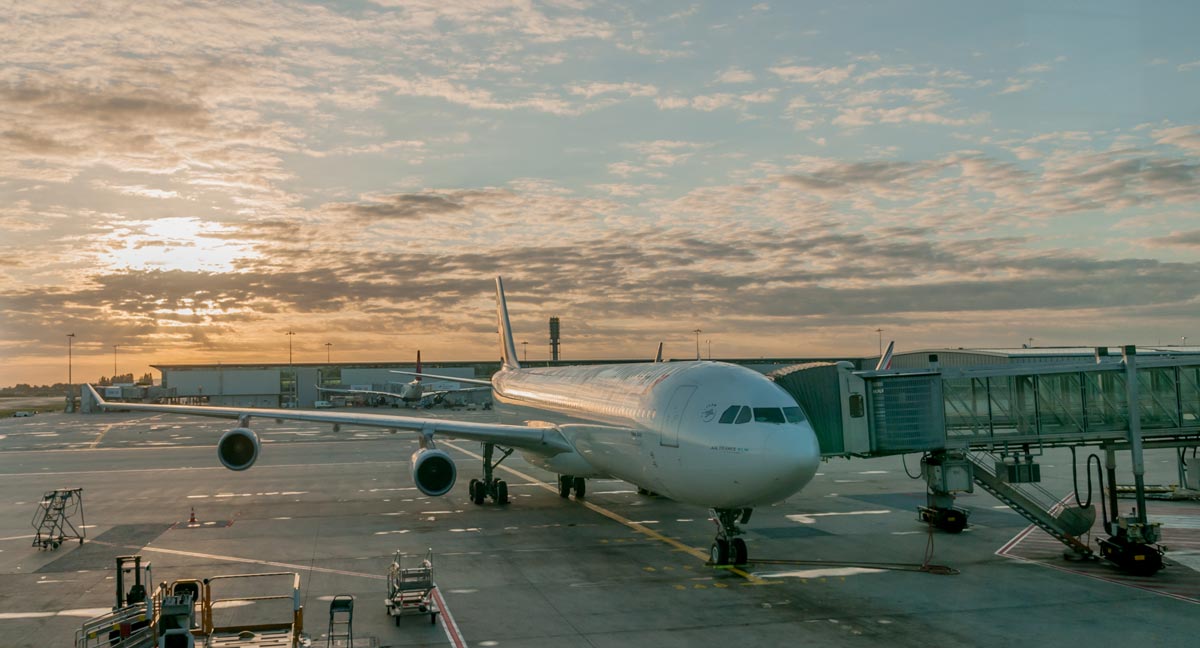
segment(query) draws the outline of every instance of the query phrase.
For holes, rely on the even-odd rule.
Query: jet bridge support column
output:
[[[1107,530],[1110,536],[1099,541],[1101,552],[1104,557],[1130,573],[1149,575],[1162,569],[1162,551],[1156,544],[1160,536],[1158,523],[1149,523],[1147,518],[1144,476],[1145,472],[1140,421],[1140,404],[1135,345],[1127,345],[1123,350],[1128,421],[1127,439],[1129,443],[1135,485],[1136,509],[1132,515],[1121,516],[1115,502],[1115,463],[1112,449],[1108,448],[1108,464],[1110,500],[1113,504],[1112,517]]]
[[[969,510],[955,506],[955,492],[973,492],[973,466],[960,451],[936,451],[922,458],[921,471],[928,488],[926,506],[918,507],[919,519],[951,533],[961,533],[968,525]]]

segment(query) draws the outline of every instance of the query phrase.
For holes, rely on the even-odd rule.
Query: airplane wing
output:
[[[388,370],[392,373],[415,376],[422,378],[429,378],[437,380],[442,380],[470,384],[489,386],[493,383],[489,380],[476,379],[453,376],[445,376],[432,374],[421,372],[416,372],[397,370]]]
[[[431,390],[423,391],[421,396],[434,396],[450,394],[455,394],[467,392],[471,392],[490,391],[491,387],[474,387],[453,389]]]
[[[378,390],[348,389],[331,388],[317,387],[317,391],[346,394],[366,394],[377,395],[396,398],[403,398],[402,394]]]
[[[341,413],[329,411],[294,410],[215,406],[171,405],[144,403],[108,403],[89,383],[87,387],[100,408],[155,412],[245,420],[256,417],[267,419],[305,421],[310,422],[409,430],[471,441],[488,442],[550,456],[574,450],[557,429],[526,426],[365,413]]]

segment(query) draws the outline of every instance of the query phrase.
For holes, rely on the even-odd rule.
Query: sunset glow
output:
[[[357,3],[17,3],[0,22],[0,384],[65,382],[67,333],[74,333],[75,376],[92,379],[111,372],[116,343],[122,370],[143,374],[151,363],[280,361],[292,330],[297,361],[345,361],[447,360],[496,358],[492,281],[505,275],[514,324],[532,359],[545,359],[546,318],[562,317],[565,358],[646,357],[662,339],[668,356],[687,357],[699,327],[717,357],[868,355],[876,351],[878,327],[903,350],[948,346],[1168,344],[1200,340],[1200,81],[1200,7],[1187,3],[643,3],[380,0]]]

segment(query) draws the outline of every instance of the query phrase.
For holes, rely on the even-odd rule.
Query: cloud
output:
[[[786,81],[797,83],[822,84],[836,85],[844,82],[851,76],[856,68],[856,64],[850,64],[842,67],[829,67],[825,68],[812,66],[780,66],[767,68],[772,72]]]
[[[377,201],[366,203],[334,203],[325,205],[324,209],[333,213],[342,213],[365,221],[406,220],[419,220],[432,216],[438,216],[461,211],[467,208],[462,200],[463,192],[456,195],[426,194],[397,194],[384,197]]]
[[[1191,62],[1178,65],[1177,70],[1181,72],[1188,72],[1196,69],[1200,69],[1200,60]]]
[[[1154,247],[1178,247],[1195,248],[1200,249],[1200,229],[1180,232],[1173,232],[1169,235],[1165,236],[1147,239],[1147,243]]]
[[[630,97],[639,97],[654,96],[658,94],[658,89],[653,85],[627,82],[621,83],[596,83],[568,85],[567,90],[574,95],[581,95],[589,99],[598,95],[611,94],[621,94]]]
[[[757,78],[751,72],[735,67],[730,67],[718,73],[716,80],[717,83],[737,84],[754,82]]]

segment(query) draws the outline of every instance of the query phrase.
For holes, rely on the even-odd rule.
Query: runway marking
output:
[[[163,414],[156,415],[123,421],[106,425],[94,441],[90,444],[89,449],[94,449],[100,444],[106,434],[112,429],[116,427],[122,427],[141,422],[160,418]]]
[[[811,578],[834,577],[843,577],[853,575],[876,573],[883,573],[885,570],[870,568],[848,567],[841,568],[825,568],[805,570],[781,572],[756,572],[757,575],[763,578]]]
[[[283,568],[303,572],[317,572],[379,580],[387,580],[387,576],[312,566],[237,557],[169,549],[146,546],[140,547],[116,544],[93,540],[92,543],[115,547],[123,547],[142,552],[152,552],[230,562],[236,562]],[[467,645],[455,621],[438,588],[434,588],[432,596],[438,606],[448,640],[458,648],[467,648]],[[103,612],[110,611],[106,608]]]
[[[644,525],[628,519],[612,511],[587,501],[575,499],[575,501],[590,510],[606,517],[650,538],[668,545],[682,552],[693,556],[702,561],[707,562],[710,557],[708,553],[666,536]],[[535,484],[541,488],[557,495],[558,491],[557,484],[553,485],[507,466],[501,465],[500,469]],[[750,584],[761,585],[768,584],[768,582],[736,567],[729,567],[725,569],[747,580]],[[451,442],[442,440],[438,442],[469,456],[482,461],[483,457],[473,452],[466,450]]]
[[[891,510],[863,510],[859,511],[839,512],[812,513],[808,514],[794,514],[784,516],[788,519],[803,524],[816,524],[814,518],[819,517],[842,516],[890,514]]]
[[[88,618],[111,612],[111,608],[87,608],[83,609],[70,609],[53,612],[0,612],[0,620],[39,618],[43,618],[59,616],[64,616]]]

